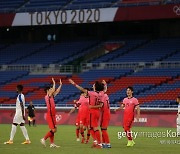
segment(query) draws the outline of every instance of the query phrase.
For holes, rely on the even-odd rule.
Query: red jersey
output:
[[[55,106],[54,98],[52,95],[51,97],[47,95],[45,96],[45,100],[47,107],[47,114],[49,115],[53,115],[53,117],[56,113]]]
[[[99,101],[103,103],[103,105],[101,109],[102,112],[110,113],[110,109],[109,98],[107,94],[105,94],[102,90],[99,94]]]
[[[99,94],[96,92],[92,91],[88,91],[89,101],[89,105],[94,106],[99,105]],[[89,109],[92,111],[96,110],[97,111],[100,109],[98,108]]]
[[[80,114],[86,114],[89,110],[89,97],[81,96],[80,97],[80,98],[78,102],[76,103],[80,104],[79,110]]]
[[[134,97],[130,98],[126,97],[127,98],[124,98],[123,102],[124,106],[125,104],[124,115],[134,115],[134,111],[136,106],[139,105],[138,100]]]

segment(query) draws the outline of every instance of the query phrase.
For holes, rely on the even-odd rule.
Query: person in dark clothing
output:
[[[28,118],[29,126],[31,126],[31,122],[33,122],[33,126],[35,126],[35,108],[32,101],[30,101],[28,108],[27,106],[27,110]]]

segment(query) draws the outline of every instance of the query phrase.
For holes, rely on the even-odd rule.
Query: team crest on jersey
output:
[[[62,118],[62,116],[61,115],[57,115],[56,113],[56,122],[59,122]]]

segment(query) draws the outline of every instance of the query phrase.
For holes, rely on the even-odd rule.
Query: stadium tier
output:
[[[154,5],[158,5],[162,4],[162,0],[85,0],[87,1],[83,0],[8,0],[0,2],[0,12],[26,12],[45,11],[49,11],[65,9],[71,9],[69,10],[77,9],[102,8],[115,7],[134,6],[140,6]],[[163,5],[164,4],[175,4],[179,2],[179,0],[175,0],[177,1],[164,1]]]
[[[46,43],[23,44],[13,44],[1,49],[1,59],[0,64],[45,64],[60,63],[58,64],[66,63],[80,57],[89,52],[90,51],[88,50],[98,43],[95,41],[75,41],[73,42],[66,42],[50,44]],[[26,49],[26,52],[24,52],[24,49]]]
[[[114,59],[118,57],[126,54],[130,52],[129,51],[133,50],[138,47],[142,45],[148,41],[144,40],[139,39],[141,40],[136,39],[136,40],[134,39],[130,40],[126,40],[122,39],[124,40],[118,40],[123,43],[125,44],[120,48],[112,52],[110,52],[107,54],[97,58],[91,61],[93,63],[106,62],[110,62]],[[116,39],[115,41],[117,41]]]
[[[71,76],[75,81],[82,86],[91,88],[93,81],[100,80],[104,79],[109,82],[108,88],[108,92],[112,104],[118,104],[126,94],[125,91],[127,85],[135,87],[135,95],[143,106],[148,105],[155,105],[150,103],[156,102],[156,105],[167,105],[167,102],[171,104],[180,92],[180,86],[179,69],[156,69],[150,70],[152,69],[146,69],[141,72],[137,73],[130,69],[118,70],[91,70],[90,72],[86,72],[82,73],[77,76]],[[43,87],[48,84],[51,80],[51,76],[55,77],[55,79],[62,78],[64,85],[61,94],[56,97],[56,103],[60,105],[63,104],[71,104],[74,99],[78,99],[80,93],[78,90],[68,83],[66,76],[52,75],[29,75],[22,76],[22,77],[0,87],[1,95],[1,104],[14,104],[16,95],[15,88],[18,83],[22,83],[25,87],[24,92],[26,95],[26,100],[28,101],[32,100],[36,104],[44,104],[44,94]],[[148,76],[151,71],[153,72],[149,78]],[[165,104],[161,104],[161,102],[165,102]]]
[[[110,7],[115,3],[119,1],[117,0],[85,0],[87,1],[81,0],[73,0],[75,1],[71,1],[73,2],[66,7],[69,9],[81,9],[96,8],[100,8],[105,7],[103,8]]]
[[[65,6],[71,1],[69,0],[52,0],[54,1],[50,0],[30,0],[23,6],[24,7],[20,9],[24,10],[22,9],[30,11],[43,10],[47,10],[61,9]],[[47,8],[48,6],[48,9]]]
[[[11,64],[16,62],[17,61],[24,59],[29,56],[36,53],[36,52],[40,51],[40,49],[45,47],[47,45],[44,43],[40,43],[36,44],[16,44],[6,45],[3,49],[2,47],[0,51],[1,59],[0,64]],[[24,49],[26,49],[26,52],[24,52]]]
[[[72,77],[76,82],[84,87],[91,88],[94,81],[98,80],[100,81],[104,79],[108,82],[108,93],[110,97],[110,101],[112,105],[116,105],[126,96],[125,90],[127,86],[133,86],[135,89],[135,95],[143,106],[148,106],[152,107],[156,105],[163,106],[174,104],[174,100],[180,93],[180,68],[142,68],[138,70],[125,68],[127,69],[95,69],[83,72],[72,76]],[[0,45],[0,49],[1,59],[0,64],[40,64],[44,65],[53,64],[62,64],[75,61],[80,58],[83,58],[88,53],[94,52],[95,48],[108,42],[92,41],[69,41],[71,42],[51,43],[18,44]],[[27,101],[33,100],[34,103],[44,105],[44,92],[43,87],[50,83],[52,75],[57,80],[62,77],[64,86],[63,87],[60,95],[57,96],[56,103],[60,105],[71,104],[73,100],[78,98],[80,93],[76,88],[69,84],[67,79],[70,74],[60,75],[55,74],[47,75],[32,74],[28,71],[0,71],[0,104],[15,104],[16,92],[15,94],[16,85],[20,83],[24,85],[24,91]],[[91,61],[94,63],[109,62],[136,62],[169,61],[167,60],[175,61],[180,59],[179,55],[180,49],[180,39],[160,39],[154,40],[138,39],[134,40],[128,39],[123,39],[115,40],[113,41],[123,43],[123,45],[116,49]],[[26,52],[22,51],[26,48]],[[112,40],[108,41],[112,43]]]
[[[92,52],[97,47],[103,44],[102,42],[98,41],[70,41],[72,42],[50,43],[15,44],[7,45],[0,45],[0,51],[1,59],[0,64],[66,64],[86,55],[87,54]],[[126,39],[122,40],[115,40],[114,42],[123,43],[124,45],[115,50],[108,53],[100,56],[89,61],[93,63],[108,62],[142,62],[165,61],[173,61],[178,60],[180,47],[180,38],[176,39],[160,39],[149,41],[145,39],[127,40]],[[152,53],[150,57],[143,53]],[[112,41],[107,41],[112,43]],[[104,42],[105,45],[107,42]],[[26,49],[26,52],[23,50]]]
[[[161,61],[166,59],[173,59],[170,57],[176,57],[177,52],[179,52],[180,48],[180,40],[179,38],[177,39],[160,39],[149,41],[148,42],[144,40],[136,40],[126,41],[126,42],[125,46],[114,51],[104,56],[98,58],[92,61],[93,63],[100,62],[139,62],[144,61],[148,62],[155,61]],[[147,56],[147,55],[149,52],[151,56]]]
[[[14,11],[20,7],[21,7],[21,4],[22,6],[25,2],[25,0],[7,0],[5,1],[0,1],[0,11],[2,12],[7,11],[5,12],[9,11],[8,12]]]

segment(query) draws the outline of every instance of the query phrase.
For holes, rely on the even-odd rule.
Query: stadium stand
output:
[[[46,10],[50,10],[48,11],[56,9],[61,9],[71,1],[69,0],[59,0],[61,1],[57,0],[30,0],[20,9],[22,10],[35,11],[42,10],[40,11]]]
[[[167,1],[157,0],[85,0],[87,1],[81,0],[8,0],[4,1],[1,1],[0,4],[0,12],[28,12],[45,11],[49,11],[65,9],[71,9],[69,10],[78,9],[100,8],[117,7],[135,6],[154,5],[159,5],[164,4],[162,5],[169,4],[174,4],[179,3],[179,0],[175,0],[171,1],[172,0]]]
[[[91,87],[92,83],[96,80],[100,80],[104,79],[109,82],[109,88],[108,92],[110,96],[111,103],[116,105],[120,99],[121,101],[125,94],[125,88],[129,85],[133,86],[136,90],[135,91],[136,98],[137,96],[141,103],[150,103],[156,101],[158,106],[161,102],[165,102],[165,101],[170,103],[174,101],[174,97],[179,94],[180,90],[179,88],[180,86],[179,77],[177,77],[179,74],[178,69],[174,69],[170,70],[166,69],[145,69],[144,71],[136,73],[131,69],[117,70],[92,70],[89,72],[84,72],[77,76],[73,76],[74,80],[83,86],[87,87]],[[15,98],[16,95],[14,91],[17,83],[21,83],[25,85],[25,91],[27,101],[32,100],[37,104],[44,104],[44,98],[43,100],[44,93],[42,88],[51,80],[51,75],[27,75],[29,76],[24,76],[20,79],[10,83],[7,85],[1,86],[1,104],[2,103],[14,104],[14,99],[7,100],[8,97]],[[73,99],[78,99],[79,93],[76,88],[68,84],[68,82],[64,80],[65,83],[63,87],[62,92],[56,99],[57,103],[64,104],[71,103]],[[56,79],[61,78],[65,79],[65,76],[53,75]],[[171,76],[174,71],[174,78]],[[151,78],[147,77],[151,74]],[[2,101],[3,99],[6,101]]]
[[[110,52],[107,54],[97,58],[91,61],[92,63],[107,62],[108,62],[115,58],[126,54],[138,47],[143,45],[148,42],[147,41],[147,40],[136,39],[135,41],[135,39],[129,40],[131,39],[127,40],[126,39],[122,40],[119,40],[119,42],[123,42],[125,45],[120,48],[117,49],[112,52]]]
[[[130,42],[126,41],[127,45],[124,46],[124,48],[118,49],[115,51],[99,58],[91,62],[94,62],[92,63],[101,62],[133,62],[148,61],[146,62],[155,61],[161,61],[165,58],[172,56],[178,52],[180,48],[180,43],[179,45],[180,39],[179,38],[175,39],[159,39],[151,41],[145,44],[143,44],[140,46],[137,45],[143,43],[142,40],[138,40]],[[150,57],[143,53],[150,53],[151,55]],[[139,47],[137,48],[133,48],[137,46]]]
[[[96,8],[103,8],[110,7],[119,0],[85,0],[87,1],[81,0],[75,0],[67,6],[67,9],[81,9]]]
[[[25,2],[25,0],[7,0],[3,1],[0,1],[0,12],[13,12],[17,9],[21,7]]]
[[[13,44],[11,45],[1,49],[1,45],[0,47],[1,55],[2,60],[1,58],[0,64],[45,64],[60,63],[58,64],[66,63],[73,60],[74,59],[79,57],[82,56],[88,52],[89,52],[89,48],[93,48],[92,47],[97,45],[98,41],[75,41],[73,42],[67,42],[48,44],[50,43],[44,43],[24,44]],[[24,49],[26,49],[26,52],[24,52]]]
[[[162,4],[162,0],[121,0],[123,1],[119,1],[112,6],[115,7],[113,6],[117,7],[121,7],[134,6],[142,6],[153,5],[157,5]]]
[[[1,59],[0,64],[11,64],[15,62],[16,61],[24,59],[24,58],[33,54],[44,48],[47,45],[44,43],[40,43],[36,44],[14,44],[8,45],[5,47],[1,49],[0,48],[1,55]],[[24,52],[24,49],[26,49],[26,52]]]
[[[84,87],[91,87],[94,81],[105,79],[108,83],[108,93],[110,97],[111,104],[115,105],[125,97],[125,90],[127,86],[133,86],[135,89],[135,95],[139,100],[143,107],[148,107],[161,106],[165,107],[174,104],[174,100],[180,93],[180,72],[179,68],[142,68],[138,70],[124,68],[126,69],[95,69],[83,72],[72,77],[76,82]],[[0,52],[2,57],[0,63],[3,64],[43,64],[47,65],[52,63],[61,64],[65,61],[67,62],[67,56],[71,57],[70,61],[76,60],[78,58],[88,53],[92,51],[90,50],[100,44],[98,41],[74,41],[72,42],[64,42],[52,44],[45,43],[29,44],[22,44],[0,45]],[[79,91],[68,83],[67,79],[71,75],[67,74],[59,75],[55,74],[48,75],[32,74],[28,71],[0,71],[0,104],[14,104],[16,96],[15,89],[16,85],[19,83],[23,84],[25,88],[24,91],[27,101],[33,100],[34,103],[44,105],[44,94],[43,87],[51,82],[51,77],[54,76],[56,80],[62,77],[64,85],[61,93],[56,99],[56,104],[63,105],[71,104],[73,100],[79,98]],[[180,59],[180,39],[165,39],[149,40],[143,39],[132,41],[131,39],[127,40],[124,39],[125,44],[124,46],[96,59],[92,61],[93,63],[106,62],[121,62],[142,61],[146,62],[157,61],[176,61]],[[152,56],[144,56],[143,52],[147,54]],[[26,48],[26,52],[22,52],[24,48]],[[119,42],[123,41],[121,38]]]

